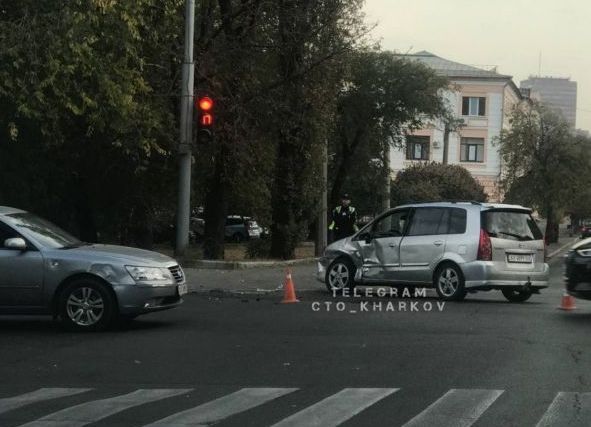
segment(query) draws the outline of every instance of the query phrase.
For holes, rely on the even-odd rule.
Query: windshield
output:
[[[495,237],[504,239],[525,241],[530,240],[541,240],[543,236],[536,223],[529,213],[516,211],[498,211],[488,211],[484,213],[483,227],[491,237]]]
[[[84,243],[50,222],[39,217],[31,213],[26,212],[24,213],[18,213],[7,215],[8,222],[19,231],[29,236],[43,247],[58,249],[79,246]]]

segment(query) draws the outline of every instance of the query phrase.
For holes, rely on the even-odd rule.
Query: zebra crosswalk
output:
[[[55,388],[47,387],[14,395],[0,396],[0,426],[21,427],[81,427],[100,422],[104,425],[125,425],[118,417],[133,417],[133,411],[145,409],[150,404],[158,402],[174,403],[178,397],[184,396],[180,405],[168,404],[146,414],[153,418],[145,423],[146,413],[133,426],[156,427],[208,426],[235,417],[243,424],[254,411],[265,411],[276,402],[299,395],[306,395],[307,389],[287,387],[253,387],[241,388],[205,401],[194,396],[195,388],[144,388],[112,395],[100,392],[101,398],[96,399],[97,388]],[[265,422],[249,421],[250,425],[271,425],[275,427],[328,427],[337,426],[348,421],[356,421],[360,425],[397,425],[392,423],[377,422],[365,418],[363,413],[379,402],[381,407],[402,409],[399,397],[405,390],[401,388],[344,388],[322,397],[302,408],[297,405],[288,406],[275,413]],[[506,391],[493,389],[450,389],[399,425],[406,427],[436,426],[441,427],[470,427],[485,416],[488,409],[501,404],[497,400]],[[558,392],[547,408],[538,415],[536,427],[564,426],[575,427],[591,425],[591,392]],[[516,420],[516,425],[529,425]]]

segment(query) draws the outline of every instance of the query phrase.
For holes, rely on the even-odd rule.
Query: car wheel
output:
[[[236,243],[241,243],[244,239],[242,234],[240,233],[235,233],[232,237],[232,241]]]
[[[356,271],[356,267],[350,259],[346,258],[338,258],[330,264],[326,271],[325,282],[327,288],[329,292],[340,291],[344,289],[353,289],[355,285],[354,279]]]
[[[117,311],[114,297],[104,284],[98,280],[89,278],[73,280],[63,291],[60,300],[60,315],[62,322],[67,329],[82,331],[97,331],[104,330],[111,322],[114,318]]]
[[[448,301],[459,301],[465,298],[466,294],[464,277],[460,269],[453,264],[444,264],[438,268],[434,276],[434,283],[438,296],[442,299]]]
[[[527,301],[531,296],[533,292],[526,290],[506,289],[502,289],[502,293],[507,300],[511,302],[519,303]]]

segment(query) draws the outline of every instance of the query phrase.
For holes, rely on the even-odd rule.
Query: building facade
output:
[[[458,119],[462,120],[464,125],[457,131],[449,133],[448,152],[448,163],[462,165],[483,185],[489,201],[500,201],[501,197],[499,185],[502,167],[498,146],[494,142],[500,135],[501,129],[509,127],[508,116],[513,106],[521,102],[525,98],[509,76],[444,59],[427,52],[420,52],[415,54],[403,55],[407,59],[419,61],[432,68],[439,74],[446,76],[451,82],[450,88],[444,95],[450,108]],[[430,161],[443,162],[445,125],[441,120],[428,123],[424,128],[407,135],[405,147],[391,149],[390,163],[393,174],[415,163]]]
[[[521,82],[519,87],[529,90],[531,98],[538,100],[544,105],[556,111],[560,112],[570,125],[572,129],[576,128],[577,83],[567,78],[545,77],[532,77]]]

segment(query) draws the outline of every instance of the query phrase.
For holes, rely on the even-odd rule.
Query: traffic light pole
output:
[[[184,59],[182,70],[182,83],[180,125],[180,142],[178,147],[179,163],[178,203],[176,217],[176,234],[175,257],[184,258],[189,241],[189,234],[191,203],[191,177],[192,155],[191,151],[194,96],[194,71],[193,50],[195,7],[195,0],[186,0],[185,9],[185,26]]]

